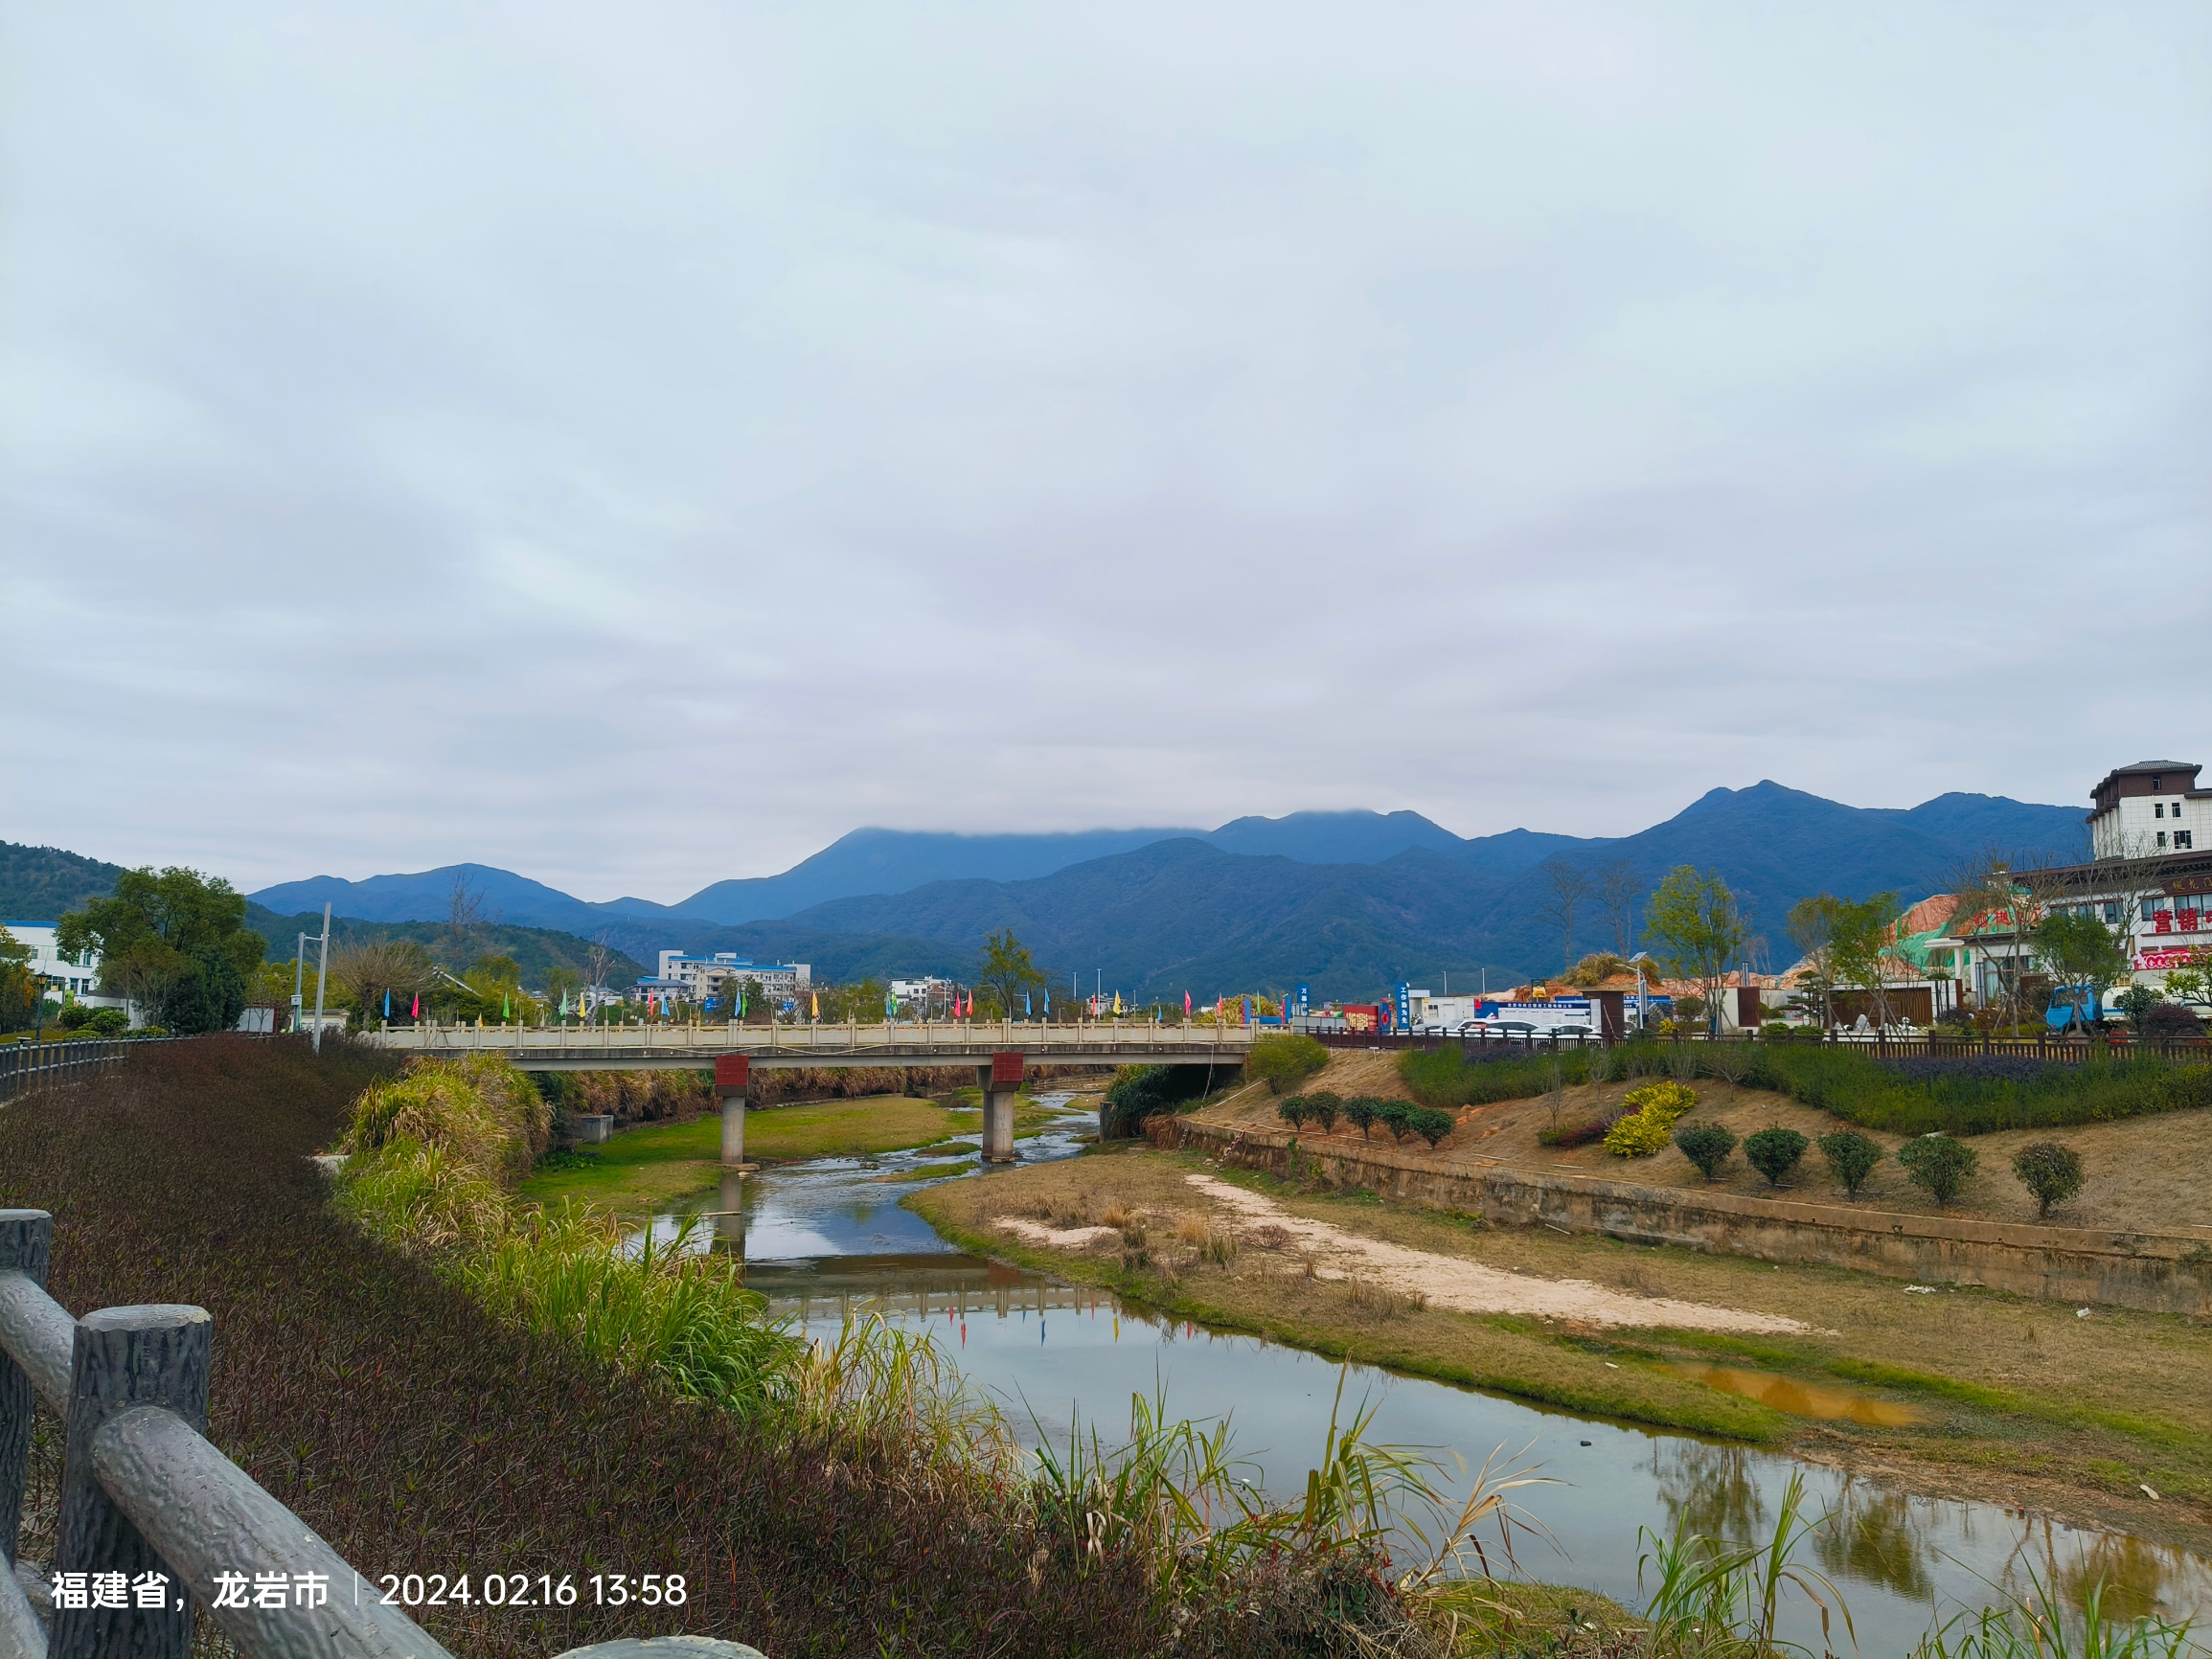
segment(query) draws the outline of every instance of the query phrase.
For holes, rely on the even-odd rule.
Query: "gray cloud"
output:
[[[1768,777],[1861,804],[1904,804],[1952,787],[2071,801],[2109,763],[2157,750],[2211,761],[2201,699],[2178,673],[2212,629],[2205,433],[2212,409],[2212,16],[2201,8],[1612,7],[1112,8],[7,8],[0,191],[0,500],[19,716],[4,726],[13,835],[127,860],[183,858],[259,882],[483,858],[596,896],[676,897],[714,877],[776,871],[853,825],[1049,830],[1345,806],[1415,807],[1458,830],[1632,831],[1711,786]]]

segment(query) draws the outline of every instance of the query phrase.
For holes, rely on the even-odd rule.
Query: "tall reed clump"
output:
[[[464,1286],[503,1318],[567,1342],[624,1375],[657,1375],[685,1394],[743,1411],[759,1411],[800,1396],[809,1350],[742,1285],[738,1265],[694,1250],[689,1234],[627,1250],[614,1216],[573,1203],[553,1211],[514,1203],[508,1191],[547,1145],[551,1114],[534,1084],[498,1055],[478,1055],[456,1060],[425,1060],[395,1079],[374,1082],[360,1095],[339,1149],[347,1156],[336,1186],[336,1207],[365,1231]]]

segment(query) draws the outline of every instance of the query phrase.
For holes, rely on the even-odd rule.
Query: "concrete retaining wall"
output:
[[[1233,1164],[1290,1176],[1295,1154],[1304,1171],[1334,1187],[1370,1189],[1385,1196],[1485,1216],[1493,1222],[1530,1225],[1774,1261],[1847,1267],[1924,1283],[1973,1284],[2026,1296],[2212,1317],[2212,1231],[2198,1238],[2001,1223],[1648,1187],[1496,1164],[1439,1162],[1388,1147],[1327,1141],[1316,1145],[1288,1134],[1180,1118],[1155,1121],[1174,1142]]]

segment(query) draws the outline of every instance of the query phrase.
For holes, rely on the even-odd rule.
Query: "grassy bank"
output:
[[[387,1069],[340,1043],[317,1061],[301,1044],[209,1041],[137,1054],[120,1073],[0,1105],[0,1204],[47,1208],[57,1215],[53,1292],[69,1308],[172,1301],[206,1306],[217,1321],[210,1433],[227,1454],[368,1572],[684,1573],[692,1594],[681,1613],[630,1608],[437,1609],[424,1622],[461,1659],[536,1659],[586,1642],[686,1632],[744,1639],[775,1654],[1157,1652],[1170,1642],[1170,1618],[1133,1565],[1106,1561],[1057,1576],[1052,1597],[1036,1596],[1029,1567],[1038,1534],[1006,1519],[1001,1501],[883,1442],[832,1434],[800,1437],[690,1398],[655,1376],[629,1375],[494,1310],[421,1261],[371,1245],[339,1215],[308,1156],[337,1140],[356,1096]]]
[[[1018,1241],[996,1225],[1005,1216],[1057,1217],[1063,1228],[1132,1208],[1169,1218],[1201,1211],[1184,1176],[1206,1166],[1194,1156],[1135,1148],[916,1194],[907,1203],[975,1250],[1115,1289],[1192,1318],[1591,1414],[1796,1446],[1819,1456],[1921,1466],[1927,1482],[2091,1509],[2139,1533],[2212,1547],[2212,1392],[2177,1387],[2177,1379],[2212,1375],[2212,1328],[2179,1318],[2100,1309],[2085,1320],[2072,1308],[1962,1288],[1910,1295],[1900,1282],[1828,1268],[1801,1268],[1531,1229],[1501,1229],[1365,1194],[1306,1192],[1247,1171],[1206,1169],[1207,1173],[1267,1193],[1288,1210],[1378,1239],[1533,1276],[1797,1318],[1813,1328],[1806,1334],[1755,1336],[1665,1329],[1602,1329],[1422,1308],[1382,1309],[1342,1285],[1314,1284],[1248,1243],[1228,1265],[1186,1248],[1136,1265],[1118,1248],[1061,1249]],[[1924,1420],[1900,1427],[1787,1418],[1668,1370],[1675,1361],[1716,1361],[1858,1390],[1917,1409]]]
[[[621,1131],[604,1145],[578,1149],[572,1156],[532,1172],[519,1188],[524,1198],[550,1203],[574,1196],[631,1214],[713,1185],[718,1174],[720,1123],[718,1112],[685,1122],[652,1125]],[[747,1111],[745,1128],[747,1160],[773,1163],[826,1156],[858,1156],[936,1144],[967,1129],[979,1114],[959,1112],[928,1101],[889,1095]]]
[[[2155,1056],[2099,1057],[2079,1064],[2058,1064],[2023,1056],[1951,1055],[1883,1059],[1858,1046],[1764,1042],[1749,1045],[1640,1042],[1553,1057],[1470,1058],[1455,1045],[1399,1055],[1398,1073],[1414,1098],[1432,1106],[1481,1104],[1540,1096],[1557,1077],[1565,1085],[1662,1077],[1723,1079],[1749,1088],[1770,1090],[1863,1126],[1908,1136],[1939,1131],[1962,1135],[2096,1123],[2212,1104],[2212,1065],[2168,1060]]]

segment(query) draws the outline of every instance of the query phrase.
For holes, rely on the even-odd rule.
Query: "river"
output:
[[[1805,1554],[1844,1594],[1862,1653],[1907,1652],[1935,1619],[2048,1584],[2074,1605],[2102,1579],[2108,1610],[2212,1621],[2212,1558],[1993,1504],[1912,1494],[1784,1454],[1566,1413],[1472,1390],[1355,1365],[1343,1375],[1345,1403],[1374,1402],[1373,1440],[1430,1448],[1459,1487],[1496,1451],[1557,1482],[1515,1494],[1558,1542],[1518,1541],[1519,1567],[1543,1581],[1583,1585],[1636,1608],[1639,1528],[1666,1534],[1681,1522],[1716,1536],[1766,1540],[1790,1476],[1803,1474],[1811,1513],[1833,1512]],[[947,1243],[899,1200],[932,1179],[992,1178],[934,1149],[778,1167],[674,1207],[652,1224],[666,1237],[691,1216],[720,1211],[699,1242],[742,1253],[747,1282],[817,1331],[833,1331],[849,1309],[878,1307],[889,1317],[928,1330],[973,1385],[996,1398],[1026,1443],[1094,1424],[1109,1443],[1129,1420],[1130,1395],[1162,1392],[1174,1417],[1230,1420],[1234,1443],[1264,1489],[1292,1491],[1319,1457],[1343,1368],[1294,1349],[1162,1317],[1105,1292],[972,1258]],[[1096,1118],[1067,1097],[1042,1097],[1064,1112],[1019,1146],[1024,1161],[1074,1155]],[[1788,1633],[1819,1648],[1818,1616],[1799,1598],[1788,1613]],[[1849,1651],[1839,1626],[1830,1644]]]

